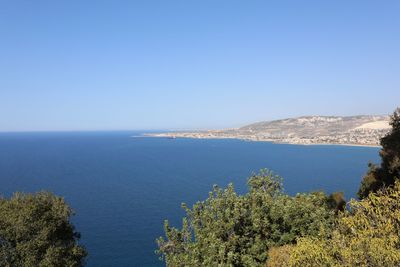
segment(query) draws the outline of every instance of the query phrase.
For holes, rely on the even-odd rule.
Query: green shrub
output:
[[[69,220],[72,212],[63,199],[45,191],[34,195],[18,193],[14,194],[11,199],[0,198],[0,266],[14,266],[18,267],[27,266],[53,267],[66,266],[74,267],[82,266],[84,258],[87,254],[84,248],[78,245],[77,241],[80,237]]]
[[[159,248],[158,252],[166,262],[168,266],[264,266],[268,256],[268,249],[275,246],[294,243],[298,237],[311,236],[323,236],[327,234],[333,223],[334,213],[329,207],[328,198],[324,193],[299,194],[293,197],[284,194],[280,178],[268,171],[264,170],[248,179],[249,191],[246,195],[237,195],[232,184],[225,189],[215,186],[205,201],[198,202],[190,209],[184,205],[187,215],[183,220],[183,226],[180,230],[170,226],[167,220],[165,224],[165,231],[166,239],[160,237],[157,241]]]

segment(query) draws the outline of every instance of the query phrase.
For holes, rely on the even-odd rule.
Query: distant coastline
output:
[[[389,116],[381,115],[342,116],[310,116],[271,121],[260,122],[233,129],[194,131],[181,131],[158,133],[148,133],[143,136],[173,138],[215,139],[236,139],[250,141],[260,141],[284,144],[307,145],[342,145],[351,146],[380,147],[380,139],[390,131]]]
[[[133,138],[141,137],[160,138],[177,139],[175,138],[190,139],[211,139],[215,140],[222,139],[232,139],[253,142],[268,142],[276,144],[300,145],[304,146],[327,145],[347,146],[362,147],[370,147],[381,148],[381,145],[377,144],[367,144],[345,143],[311,143],[289,142],[283,142],[271,139],[264,139],[262,140],[258,139],[254,139],[235,137],[195,137],[187,136],[185,131],[185,136],[181,136],[178,132],[170,132],[168,133],[146,133],[141,136],[130,136]]]

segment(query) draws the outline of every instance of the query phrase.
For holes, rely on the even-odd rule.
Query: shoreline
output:
[[[327,146],[331,145],[336,146],[344,146],[363,147],[380,148],[383,146],[377,145],[369,144],[335,143],[307,143],[285,142],[281,142],[276,140],[270,139],[262,139],[264,140],[247,138],[233,137],[201,137],[185,136],[181,136],[174,134],[167,133],[149,134],[146,133],[141,136],[142,137],[162,138],[173,139],[181,138],[188,139],[212,139],[216,140],[221,139],[232,139],[244,141],[255,142],[267,142],[275,144],[299,145],[304,146],[313,146],[318,145],[323,146]],[[137,136],[131,136],[132,138],[135,137],[139,137]]]

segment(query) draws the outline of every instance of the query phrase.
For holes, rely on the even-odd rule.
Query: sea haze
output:
[[[73,220],[82,235],[81,241],[89,250],[88,266],[164,266],[153,252],[156,248],[155,239],[163,234],[163,219],[169,219],[173,225],[180,226],[181,218],[184,214],[180,207],[182,201],[192,205],[195,201],[205,199],[213,184],[217,184],[224,187],[232,181],[240,193],[246,192],[246,177],[262,168],[269,168],[284,178],[284,186],[287,193],[306,192],[314,190],[323,190],[329,193],[335,191],[344,191],[348,198],[355,196],[361,177],[366,171],[368,162],[379,162],[378,148],[324,145],[306,146],[232,140],[222,140],[178,139],[130,137],[140,135],[138,132],[89,132],[85,133],[0,133],[0,191],[3,196],[9,196],[16,191],[33,192],[48,190],[64,197],[77,213]]]

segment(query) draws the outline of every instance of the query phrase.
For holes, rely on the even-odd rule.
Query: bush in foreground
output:
[[[366,198],[360,201],[351,201],[349,210],[340,214],[331,237],[326,238],[314,237],[303,237],[298,239],[297,245],[293,246],[289,250],[282,248],[276,248],[278,251],[283,249],[286,253],[285,261],[289,267],[310,267],[329,266],[336,267],[343,266],[347,267],[356,266],[400,266],[400,182],[396,182],[394,187],[387,188],[382,190],[377,193],[372,193]],[[281,255],[271,253],[266,266],[278,266],[280,265],[271,265],[276,262],[282,262]]]
[[[165,231],[166,239],[160,237],[157,241],[159,248],[158,252],[166,262],[168,266],[264,266],[268,256],[268,249],[272,247],[295,243],[297,238],[310,236],[317,237],[329,235],[335,216],[328,197],[324,193],[318,192],[307,194],[299,194],[294,197],[284,194],[280,178],[267,171],[263,171],[250,177],[248,181],[249,191],[246,195],[238,195],[235,191],[233,185],[229,185],[225,190],[215,186],[205,201],[198,202],[190,209],[184,205],[187,215],[183,220],[183,226],[180,230],[170,226],[166,220]]]
[[[72,211],[62,198],[58,197],[46,192],[42,192],[33,195],[29,194],[15,193],[10,199],[0,198],[0,266],[32,266],[55,267],[61,266],[78,267],[83,265],[84,258],[87,254],[84,248],[78,245],[79,233],[75,231],[73,226],[69,221]]]

